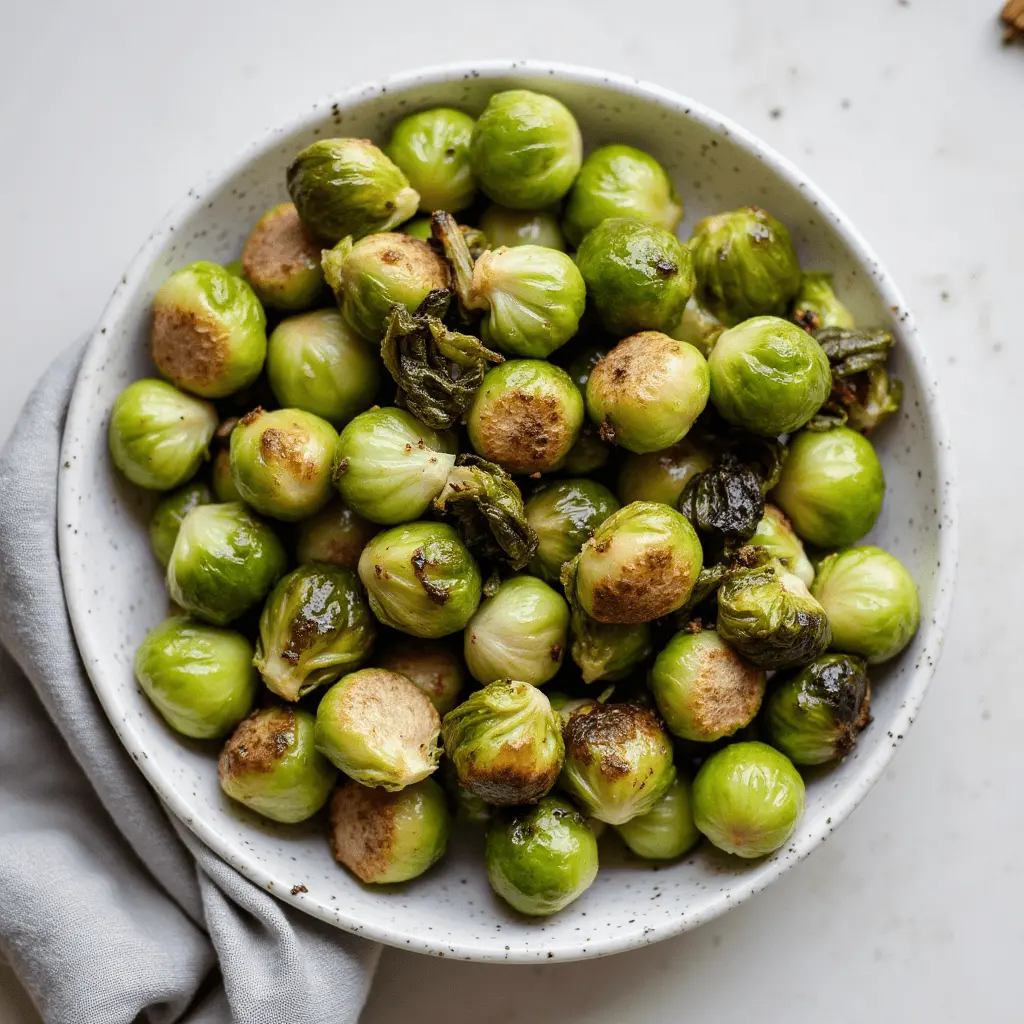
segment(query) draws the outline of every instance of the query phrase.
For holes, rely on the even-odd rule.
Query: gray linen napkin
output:
[[[230,1021],[260,1024],[344,1024],[357,1021],[379,957],[380,946],[351,937],[279,902],[211,853],[172,817],[151,790],[110,727],[79,660],[64,601],[56,544],[56,489],[63,422],[81,356],[79,345],[56,362],[28,401],[0,460],[0,779],[0,954],[10,963],[47,1021],[75,1024],[131,1022],[207,1024]]]

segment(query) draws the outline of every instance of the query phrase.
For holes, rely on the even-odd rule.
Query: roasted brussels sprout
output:
[[[560,718],[539,689],[525,682],[506,679],[496,681],[477,691],[445,716],[442,731],[445,753],[454,765],[461,785],[490,804],[507,805],[533,803],[549,791],[557,779],[562,766],[564,751]]]
[[[682,216],[682,204],[671,180],[662,166],[647,153],[628,145],[615,144],[599,147],[584,160],[567,203],[564,227],[567,239],[577,247],[588,232],[607,219],[615,217],[633,218],[674,232]]]
[[[872,529],[880,513],[885,489],[882,468],[871,442],[855,431],[845,427],[837,427],[823,432],[801,432],[792,440],[773,499],[789,518],[798,535],[805,541],[825,550],[853,545]]]
[[[797,765],[817,765],[845,756],[855,745],[858,735],[870,721],[870,683],[862,659],[842,654],[824,655],[777,686],[768,703],[768,723],[773,744]]]
[[[600,622],[588,615],[576,603],[571,603],[571,616],[570,625],[572,638],[571,651],[572,659],[580,670],[583,682],[588,684],[600,680],[617,680],[625,677],[652,653],[652,633],[649,623],[617,624]]]
[[[465,682],[465,674],[461,660],[446,644],[433,640],[402,638],[394,642],[389,638],[382,652],[374,658],[379,667],[408,678],[426,694],[442,717],[456,705]]]
[[[438,107],[407,116],[396,125],[386,150],[387,155],[404,173],[412,186],[419,194],[419,211],[428,214],[434,210],[459,211],[470,205],[476,195],[476,184],[470,164],[469,147],[475,121],[468,115],[456,109]]]
[[[699,770],[693,785],[693,810],[696,827],[718,848],[744,858],[756,858],[769,854],[784,845],[794,831],[805,805],[805,786],[799,774],[786,756],[768,745],[758,742],[739,742],[730,745],[712,755]]]
[[[186,394],[164,381],[145,379],[135,382],[124,389],[114,402],[108,430],[109,447],[114,464],[134,484],[152,490],[170,490],[188,481],[208,456],[209,445],[217,426],[217,414],[211,404]]]
[[[555,676],[561,668],[568,641],[569,610],[564,598],[545,583],[531,576],[517,576],[503,582],[492,597],[485,599],[466,627],[464,642],[464,656],[471,674],[482,684],[507,675],[535,686],[542,686]]]
[[[241,263],[243,275],[264,305],[287,313],[307,309],[315,302],[324,286],[324,279],[321,264],[321,247],[303,226],[294,203],[285,203],[271,208],[257,223],[244,246]]]
[[[526,90],[517,89],[493,94],[474,127],[470,147],[471,166],[482,190],[494,201],[510,208],[531,210],[542,209],[558,201],[568,192],[582,163],[582,137],[574,117],[563,104],[551,97]]]
[[[319,140],[301,151],[287,170],[287,188],[305,227],[322,243],[331,246],[348,235],[356,240],[375,232],[385,232],[409,218],[416,212],[420,198],[400,169],[378,148],[366,139],[341,138]]]
[[[656,659],[649,678],[649,685],[665,723],[673,734],[690,741],[711,742],[732,735],[752,721],[759,710],[765,693],[766,671],[748,663],[722,641],[714,630],[692,631],[685,629],[675,634]]]
[[[482,594],[482,580],[477,564],[453,528],[446,524],[420,522],[395,527],[378,534],[364,549],[360,557],[358,570],[374,613],[381,622],[405,633],[424,638],[437,638],[463,629],[477,608]]]
[[[396,791],[419,781],[436,770],[440,754],[437,743],[441,719],[427,695],[407,678],[396,673],[376,668],[366,668],[344,676],[325,693],[317,709],[315,731],[316,748],[347,775],[361,784]]]
[[[667,332],[669,336],[693,345],[707,358],[721,334],[726,329],[724,325],[701,306],[696,296],[691,296],[678,323]]]
[[[608,332],[621,337],[638,331],[669,331],[679,322],[695,287],[693,263],[690,251],[669,231],[655,225],[624,217],[612,217],[601,222],[584,237],[577,254],[577,264],[585,282],[587,295]]]
[[[334,463],[334,483],[348,507],[372,522],[391,525],[416,519],[424,513],[441,490],[455,463],[455,441],[451,435],[433,430],[417,420],[408,412],[395,408],[374,408],[355,417],[342,431],[336,449]]]
[[[769,315],[748,320],[724,332],[718,339],[708,359],[711,400],[717,410],[728,421],[765,437],[796,431],[811,419],[828,397],[832,384],[829,362],[821,346],[806,332],[784,320]]]
[[[359,557],[364,547],[379,530],[377,526],[367,521],[347,507],[342,501],[335,499],[320,512],[309,518],[302,520],[298,525],[296,554],[299,563],[318,562],[356,569]]]
[[[670,447],[657,451],[640,454],[630,454],[623,464],[618,480],[617,488],[619,497],[626,504],[636,501],[657,502],[676,507],[683,492],[692,478],[710,468],[713,462],[712,455],[687,438]]]
[[[806,586],[811,587],[816,572],[790,522],[782,511],[769,503],[764,506],[764,515],[750,541],[750,545],[764,548],[783,565],[786,571],[798,577]]]
[[[234,502],[239,502],[243,500],[235,485],[230,466],[230,448],[223,448],[218,450],[212,461],[211,474],[213,491],[218,501],[223,503]]]
[[[566,801],[556,797],[546,797],[534,807],[516,809],[509,817],[494,822],[488,830],[484,858],[490,884],[499,896],[520,913],[533,916],[546,916],[562,910],[586,891],[596,876],[598,868],[597,842],[585,818]]]
[[[565,370],[540,360],[510,360],[488,371],[470,409],[466,425],[471,444],[478,453],[512,473],[529,474],[554,470],[569,452],[579,435],[584,417],[583,398]]]
[[[655,331],[644,331],[621,340],[593,369],[586,384],[586,408],[590,419],[600,427],[602,438],[640,454],[660,451],[681,441],[706,406],[709,393],[709,369],[704,357],[692,346]]]
[[[534,245],[565,252],[567,247],[556,217],[553,213],[541,210],[517,210],[491,205],[480,218],[479,226],[493,248]]]
[[[820,564],[810,591],[826,611],[832,630],[833,649],[863,656],[869,664],[879,664],[899,654],[908,644],[918,628],[920,615],[917,587],[906,569],[894,556],[875,546],[861,546],[847,549],[828,556]]]
[[[630,704],[598,704],[581,708],[571,715],[563,730],[565,761],[559,784],[591,817],[617,826],[650,811],[675,780],[672,745],[668,735],[650,710]]]
[[[654,860],[668,860],[680,857],[699,842],[701,835],[694,822],[692,804],[691,785],[688,781],[677,778],[650,810],[617,827],[617,831],[630,850],[642,858]]]
[[[588,708],[596,706],[599,702],[591,698],[573,698],[564,693],[550,690],[547,694],[552,709],[558,713],[563,727],[574,713],[582,708]]]
[[[376,636],[376,622],[370,611],[353,570],[319,563],[300,566],[278,582],[264,606],[259,622],[259,638],[254,662],[269,689],[286,700],[294,701],[322,685],[335,682],[342,674],[356,668],[368,658]]]
[[[172,600],[188,613],[215,625],[225,625],[262,600],[285,571],[287,559],[283,546],[269,526],[257,519],[240,503],[199,505],[187,514],[181,524],[167,567],[167,585]]]
[[[374,348],[353,330],[338,311],[323,309],[284,319],[270,334],[266,366],[269,383],[280,405],[316,414],[339,429],[371,404],[380,384],[380,359]]]
[[[840,302],[835,293],[831,274],[819,272],[803,272],[800,287],[793,301],[790,317],[797,325],[810,332],[825,328],[838,328],[851,329],[855,326],[853,318],[848,309]]]
[[[798,258],[787,229],[767,212],[756,206],[710,216],[699,223],[689,244],[697,279],[697,295],[701,305],[726,326],[733,326],[753,317],[764,315],[784,316],[799,288],[802,278]]]
[[[263,367],[267,346],[265,313],[256,295],[247,282],[216,264],[200,261],[178,270],[165,281],[154,296],[151,335],[151,355],[160,373],[179,387],[207,398],[220,398],[246,387],[256,379]]]
[[[230,456],[233,481],[243,500],[261,513],[279,519],[292,521],[314,514],[326,505],[332,495],[332,470],[338,435],[330,423],[313,414],[297,409],[281,409],[267,412],[259,408],[240,419],[231,434]]]
[[[149,536],[152,549],[160,565],[166,568],[172,550],[182,521],[187,513],[199,505],[211,503],[213,499],[210,489],[204,482],[191,482],[173,492],[159,502],[152,515],[149,526]]]
[[[252,709],[258,685],[258,677],[252,665],[253,650],[248,641],[237,632],[205,625],[181,615],[166,620],[149,632],[136,652],[134,663],[135,676],[143,690],[168,724],[179,733],[197,739],[215,738],[230,732]]]
[[[364,883],[389,884],[404,882],[420,876],[445,854],[450,830],[450,816],[443,790],[432,778],[426,778],[397,792],[363,786],[352,780],[344,781],[331,798],[329,814],[329,838],[334,858]]]
[[[314,748],[314,718],[309,712],[290,707],[271,707],[255,712],[240,723],[225,745],[219,757],[218,772],[222,789],[228,796],[267,818],[284,823],[295,823],[311,817],[326,803],[337,776],[336,768]]]

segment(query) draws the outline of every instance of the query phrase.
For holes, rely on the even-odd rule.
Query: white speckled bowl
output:
[[[194,190],[150,237],[115,291],[88,349],[68,415],[59,496],[60,549],[66,596],[82,656],[100,699],[124,744],[167,805],[225,860],[281,898],[341,928],[400,947],[479,961],[568,960],[616,952],[665,938],[703,923],[755,893],[822,844],[877,780],[911,723],[934,670],[951,601],[956,559],[955,510],[950,445],[925,353],[894,284],[859,235],[834,206],[793,167],[750,134],[699,104],[654,86],[593,70],[530,62],[501,61],[415,72],[344,93],[271,132],[224,172]],[[478,111],[493,90],[530,87],[557,95],[575,112],[589,146],[620,140],[648,149],[667,166],[687,204],[681,236],[709,212],[752,203],[763,205],[790,227],[805,266],[834,269],[839,290],[861,323],[884,324],[897,334],[896,369],[905,382],[904,410],[877,440],[889,485],[885,509],[870,539],[899,555],[919,583],[922,601],[922,627],[910,648],[895,663],[873,673],[872,723],[852,755],[831,771],[808,773],[807,810],[790,845],[764,860],[748,864],[703,847],[682,862],[661,868],[623,858],[613,843],[602,847],[602,868],[591,890],[560,915],[538,922],[517,917],[491,894],[481,863],[481,837],[472,831],[456,836],[446,859],[423,878],[406,886],[365,888],[333,862],[319,822],[297,827],[274,826],[226,800],[218,789],[214,746],[185,741],[168,730],[137,687],[132,672],[132,654],[147,630],[163,618],[168,606],[160,571],[150,552],[145,527],[149,502],[120,482],[109,461],[106,440],[107,414],[117,393],[132,380],[153,373],[147,351],[149,308],[155,289],[172,270],[194,259],[233,260],[258,214],[285,198],[284,171],[294,153],[318,137],[343,134],[384,139],[393,121],[418,108],[442,104]]]

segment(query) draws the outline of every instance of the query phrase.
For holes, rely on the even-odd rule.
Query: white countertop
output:
[[[663,1024],[674,1020],[896,1021],[1020,1020],[1019,972],[1024,952],[1024,802],[1021,787],[1024,675],[1017,660],[1024,587],[1015,549],[1024,494],[1019,422],[1024,393],[1024,46],[1002,48],[996,18],[1000,0],[717,0],[648,0],[643,5],[584,0],[412,4],[178,0],[173,5],[95,0],[88,4],[18,4],[4,14],[5,57],[0,63],[0,309],[0,436],[6,435],[27,392],[49,361],[96,318],[121,271],[152,227],[192,184],[229,159],[261,129],[337,89],[397,70],[453,59],[531,56],[610,68],[687,93],[746,125],[800,165],[850,215],[898,279],[933,354],[957,447],[961,489],[961,571],[952,626],[933,687],[908,739],[878,786],[822,850],[759,896],[703,929],[640,951],[586,964],[516,968],[462,964],[388,951],[363,1019],[365,1024],[535,1022]],[[0,1020],[26,1020],[23,997],[0,968]]]

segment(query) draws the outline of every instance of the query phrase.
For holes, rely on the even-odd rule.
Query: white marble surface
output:
[[[324,94],[383,73],[451,58],[534,56],[606,67],[689,93],[753,129],[804,168],[852,216],[898,279],[934,354],[958,448],[963,542],[959,591],[952,629],[935,683],[910,736],[875,791],[814,858],[720,921],[657,947],[596,962],[545,968],[473,966],[388,952],[364,1018],[365,1024],[554,1021],[651,1024],[680,1019],[820,1021],[1019,1021],[1018,973],[1024,949],[1023,803],[1018,782],[1024,697],[1015,614],[1024,603],[1013,547],[1024,493],[1020,457],[1011,445],[1024,377],[1019,307],[1024,280],[1024,47],[1002,49],[995,19],[1000,0],[718,0],[650,0],[642,5],[585,0],[365,5],[178,0],[171,6],[95,0],[91,3],[12,4],[4,14],[5,58],[0,64],[0,309],[0,435],[6,434],[29,387],[52,357],[95,318],[124,266],[157,219],[207,170],[225,162],[261,128]],[[0,1021],[32,1019],[11,977],[0,972]]]

